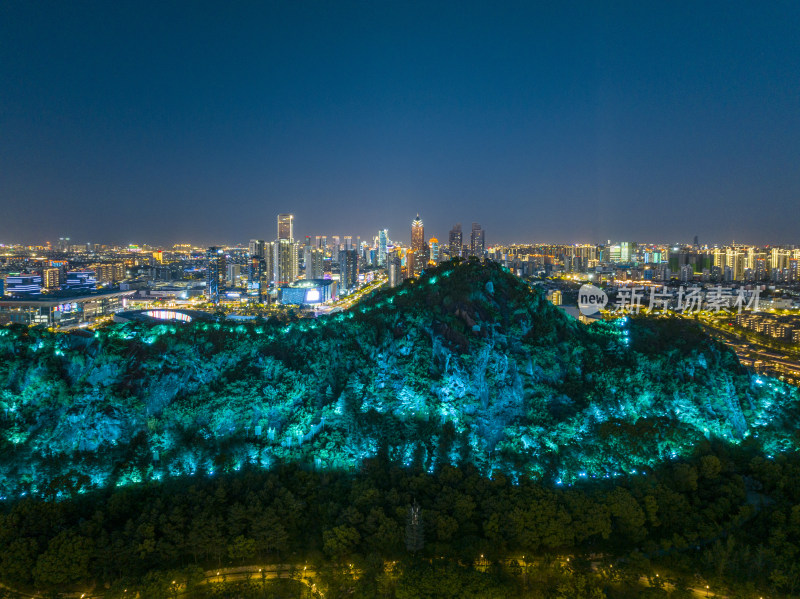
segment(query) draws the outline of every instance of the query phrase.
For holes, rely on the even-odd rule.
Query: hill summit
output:
[[[581,478],[609,478],[644,470],[666,460],[677,459],[708,439],[755,444],[768,454],[795,449],[798,391],[741,369],[734,354],[705,336],[694,323],[677,319],[626,319],[583,326],[546,301],[542,294],[494,263],[448,262],[397,288],[379,291],[347,312],[297,322],[125,324],[98,330],[92,339],[18,327],[0,328],[0,497],[28,492],[56,497],[81,489],[253,466],[267,468],[279,461],[295,461],[314,468],[357,468],[365,459],[378,458],[431,472],[445,464],[471,463],[488,475],[496,473],[568,483]]]

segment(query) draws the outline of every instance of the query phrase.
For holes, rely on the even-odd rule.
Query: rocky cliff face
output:
[[[794,450],[798,393],[776,381],[756,379],[738,366],[735,356],[684,321],[635,319],[582,326],[545,301],[542,295],[494,264],[447,264],[398,289],[379,292],[347,313],[293,323],[114,325],[89,339],[18,328],[0,330],[0,497],[29,492],[57,495],[81,485],[121,484],[172,475],[214,472],[250,464],[268,467],[277,460],[294,460],[319,468],[356,468],[365,459],[378,456],[428,470],[468,459],[488,473],[542,477],[564,484],[581,477],[611,477],[679,457],[709,438],[758,444],[768,453]]]

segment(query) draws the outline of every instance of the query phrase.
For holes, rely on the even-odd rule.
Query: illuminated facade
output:
[[[281,286],[294,282],[298,277],[299,249],[298,244],[288,239],[278,239],[273,246],[274,265],[273,270],[275,284]]]
[[[418,213],[416,217],[412,222],[411,233],[411,251],[407,255],[407,267],[409,276],[417,276],[424,266],[424,257],[427,248],[425,242],[424,225]]]
[[[352,249],[348,249],[341,251],[339,261],[341,273],[341,284],[343,289],[351,290],[356,288],[358,284],[358,254],[356,250]]]
[[[485,249],[485,240],[484,231],[479,223],[473,223],[470,240],[470,255],[483,258]]]
[[[277,240],[285,240],[294,241],[293,225],[294,215],[292,214],[278,214],[277,235],[278,233]]]
[[[430,259],[433,264],[438,264],[440,257],[440,249],[438,239],[432,236],[429,241],[430,255]]]
[[[324,276],[324,249],[312,248],[308,253],[308,258],[305,265],[305,275],[306,279],[322,279]]]
[[[304,279],[285,286],[281,287],[281,303],[285,305],[308,305],[321,304],[336,299],[337,295],[337,286],[335,281],[324,279]]]
[[[392,253],[387,259],[388,281],[389,287],[395,287],[401,284],[403,280],[402,267],[400,258],[396,253]]]
[[[38,296],[22,299],[12,299],[0,300],[0,321],[9,321],[21,324],[60,327],[77,326],[116,312],[124,307],[125,299],[136,293],[135,291],[95,292],[88,295]]]
[[[461,224],[457,223],[449,233],[449,240],[448,247],[451,259],[453,258],[461,256],[462,242],[462,231]]]
[[[419,251],[423,248],[425,243],[424,228],[423,222],[418,213],[416,217],[412,222],[411,233],[411,246],[414,251]]]
[[[378,267],[386,267],[387,263],[388,229],[383,229],[378,232]]]
[[[19,295],[41,294],[42,277],[38,275],[15,275],[6,277],[5,282],[5,290],[6,294],[14,296]]]
[[[226,257],[223,249],[216,246],[210,246],[206,252],[206,293],[209,300],[215,303],[219,301],[220,286],[224,285],[224,280],[226,273]]]

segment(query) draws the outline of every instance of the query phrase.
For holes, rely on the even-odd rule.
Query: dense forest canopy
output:
[[[584,326],[547,302],[541,294],[493,263],[448,263],[397,289],[380,291],[347,312],[296,322],[124,324],[97,330],[92,338],[18,327],[0,328],[0,497],[14,498],[26,493],[56,498],[79,490],[201,473],[210,475],[251,465],[267,469],[278,462],[293,462],[315,469],[352,469],[382,452],[392,462],[433,472],[446,465],[472,464],[485,475],[502,472],[515,481],[525,477],[568,485],[581,478],[611,478],[645,471],[666,460],[679,459],[705,438],[755,444],[768,456],[796,449],[798,393],[794,389],[745,371],[731,351],[709,339],[693,323],[674,319],[626,319]]]

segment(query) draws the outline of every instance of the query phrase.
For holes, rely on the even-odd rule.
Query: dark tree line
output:
[[[379,459],[369,462],[361,473],[312,472],[286,465],[269,472],[249,470],[213,478],[190,478],[84,494],[59,502],[25,499],[8,506],[0,517],[0,582],[21,588],[59,591],[106,586],[114,590],[169,583],[168,578],[197,582],[203,569],[265,563],[308,564],[330,573],[329,588],[362,588],[363,596],[432,597],[437,584],[458,588],[508,587],[521,596],[536,583],[555,592],[574,583],[612,596],[630,570],[630,585],[661,568],[689,579],[698,574],[718,587],[765,589],[790,594],[800,592],[800,459],[789,457],[768,460],[726,446],[706,447],[693,459],[612,483],[597,481],[558,489],[522,479],[517,485],[501,475],[486,479],[473,469],[446,467],[435,473],[400,468]],[[524,557],[533,564],[572,555],[570,573],[536,581],[508,567]],[[611,580],[580,564],[593,560],[606,567],[615,565],[623,578]],[[343,575],[353,563],[364,573],[356,581]]]

